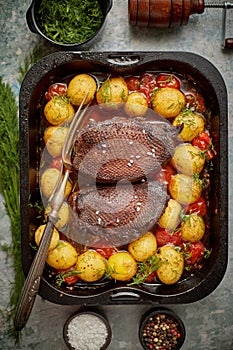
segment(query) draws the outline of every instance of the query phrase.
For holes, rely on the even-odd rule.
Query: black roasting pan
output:
[[[40,160],[40,147],[42,136],[40,132],[40,109],[46,91],[51,84],[83,72],[125,75],[139,75],[146,71],[156,72],[160,71],[173,72],[191,77],[201,88],[211,112],[211,129],[217,138],[218,155],[214,158],[211,176],[210,207],[210,245],[212,252],[210,257],[198,272],[174,285],[161,285],[147,284],[131,287],[121,283],[97,284],[91,287],[68,289],[64,287],[58,288],[52,281],[49,273],[45,268],[39,292],[40,296],[55,303],[62,304],[117,304],[132,303],[136,304],[157,303],[189,303],[202,299],[213,291],[220,283],[224,275],[227,264],[228,238],[228,149],[227,94],[224,81],[218,70],[206,59],[196,54],[183,52],[56,52],[38,61],[29,71],[22,84],[20,94],[20,139],[21,157],[20,164],[21,174],[20,195],[21,217],[21,249],[23,269],[26,276],[28,272],[34,255],[31,245],[34,229],[38,225],[37,210],[29,204],[41,198],[38,184]]]

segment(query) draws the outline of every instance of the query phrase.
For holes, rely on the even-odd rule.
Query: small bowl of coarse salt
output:
[[[107,349],[111,341],[112,334],[110,325],[107,319],[101,314],[95,311],[91,311],[80,311],[75,313],[68,318],[64,325],[63,331],[63,335],[65,343],[70,350],[103,350]]]

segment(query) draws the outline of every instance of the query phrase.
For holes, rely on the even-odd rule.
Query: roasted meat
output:
[[[143,182],[137,183],[129,183],[121,182],[115,185],[95,186],[91,188],[86,188],[75,193],[70,197],[69,202],[73,213],[72,222],[74,229],[72,239],[86,245],[96,246],[99,242],[101,245],[110,244],[116,246],[126,244],[137,238],[142,234],[150,230],[160,216],[163,211],[168,198],[166,191],[161,184],[155,181]]]
[[[169,122],[153,121],[149,121],[145,119],[138,119],[136,118],[128,119],[116,117],[113,119],[97,123],[93,122],[88,125],[79,132],[75,142],[72,162],[74,167],[81,175],[93,177],[96,182],[105,183],[115,183],[123,179],[134,182],[145,178],[153,171],[157,169],[167,160],[173,156],[174,144],[178,133],[178,129],[171,126]]]

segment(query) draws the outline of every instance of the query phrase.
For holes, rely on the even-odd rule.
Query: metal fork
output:
[[[15,315],[14,322],[14,326],[16,330],[20,330],[25,326],[30,314],[40,286],[41,279],[45,265],[49,247],[52,237],[54,226],[59,218],[58,213],[64,201],[64,194],[70,171],[72,167],[71,156],[74,139],[78,128],[87,109],[91,102],[88,103],[82,111],[82,109],[88,94],[86,94],[71,123],[65,141],[62,152],[62,165],[59,178],[49,199],[49,203],[51,207],[50,213],[48,214],[47,223],[44,231],[36,254],[32,263],[23,287]],[[66,169],[64,176],[62,176],[64,166]]]

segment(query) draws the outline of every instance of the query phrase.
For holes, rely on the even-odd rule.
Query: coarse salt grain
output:
[[[69,324],[67,330],[67,334],[68,340],[71,346],[76,350],[100,350],[103,345],[105,344],[108,333],[107,328],[103,321],[99,318],[94,315],[90,314],[80,314],[72,319]]]

